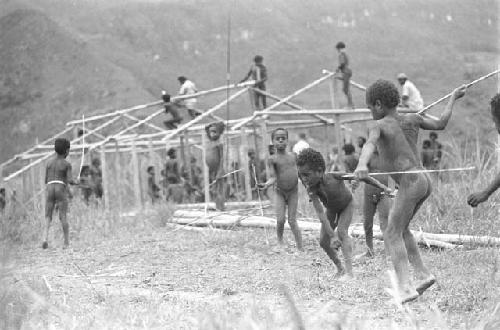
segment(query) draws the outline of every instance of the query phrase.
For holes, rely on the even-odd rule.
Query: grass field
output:
[[[305,233],[305,252],[296,252],[290,231],[286,231],[287,247],[277,247],[274,231],[260,229],[191,231],[168,224],[172,207],[162,207],[122,218],[75,203],[71,213],[71,249],[62,250],[61,230],[56,220],[51,232],[52,247],[48,251],[41,250],[38,235],[39,217],[28,216],[25,221],[11,222],[9,238],[3,237],[0,277],[0,328],[107,329],[157,328],[168,329],[294,329],[294,312],[284,292],[289,292],[307,329],[361,329],[367,327],[374,329],[394,328],[425,329],[494,329],[500,325],[500,311],[495,309],[500,302],[500,256],[497,249],[468,246],[461,250],[445,251],[422,250],[424,261],[437,276],[439,282],[405,310],[397,306],[385,289],[392,287],[381,241],[376,244],[377,255],[374,259],[357,261],[354,265],[355,279],[344,283],[335,278],[335,267],[320,249],[317,234]],[[481,227],[477,234],[491,234],[498,226],[495,216],[484,217],[496,210],[497,198],[477,210],[475,222],[443,217],[440,223],[446,229],[459,228],[464,234]],[[425,212],[421,212],[420,217],[411,227],[422,226],[425,231],[438,228],[426,220]],[[355,254],[365,251],[363,240],[355,240]],[[431,219],[434,215],[437,197],[427,203]],[[4,218],[2,233],[6,233],[8,219]],[[309,211],[302,205],[303,213]]]

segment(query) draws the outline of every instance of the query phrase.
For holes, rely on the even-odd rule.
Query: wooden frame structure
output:
[[[156,124],[153,120],[164,113],[163,102],[158,101],[70,121],[62,131],[39,143],[1,164],[0,163],[0,183],[26,207],[31,204],[35,210],[43,208],[44,175],[46,161],[53,155],[53,143],[56,138],[72,136],[69,161],[73,163],[73,168],[79,168],[80,159],[89,161],[93,154],[98,153],[101,160],[103,179],[104,203],[106,210],[115,207],[122,211],[123,205],[143,206],[146,200],[146,167],[152,165],[161,169],[168,149],[174,147],[181,149],[180,161],[190,174],[190,157],[197,153],[199,159],[203,159],[205,132],[204,128],[208,121],[223,120],[226,124],[225,143],[230,157],[236,158],[238,164],[248,164],[248,153],[250,136],[254,138],[256,155],[263,154],[267,161],[268,132],[275,127],[298,129],[322,127],[325,139],[329,141],[332,137],[329,130],[334,129],[334,138],[340,150],[343,142],[343,131],[349,123],[372,120],[369,109],[340,110],[338,105],[335,73],[324,70],[322,76],[302,88],[283,98],[253,87],[254,81],[218,87],[187,96],[174,96],[172,102],[195,96],[201,97],[222,92],[234,91],[232,95],[205,111],[197,117],[173,130],[168,130]],[[245,94],[256,91],[262,93],[275,102],[264,110],[250,109],[251,115],[239,119],[225,120],[215,114],[231,102]],[[323,83],[329,83],[331,109],[311,110],[293,103],[291,99]],[[243,174],[245,201],[251,201],[250,172],[247,165],[239,168]],[[201,161],[204,167],[205,201],[209,203],[208,178],[205,162]],[[358,83],[350,82],[354,87],[364,91],[364,87]],[[83,135],[78,136],[78,130],[83,131]],[[1,176],[5,172],[9,172],[6,177]],[[275,120],[280,117],[288,118]]]

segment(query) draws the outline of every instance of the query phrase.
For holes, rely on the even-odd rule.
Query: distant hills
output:
[[[495,0],[414,0],[351,1],[329,0],[301,1],[297,0],[253,1],[157,1],[37,0],[27,1],[5,0],[0,5],[0,158],[4,160],[32,144],[36,137],[43,139],[61,129],[67,120],[102,109],[118,108],[147,102],[157,99],[162,88],[174,92],[178,90],[177,75],[185,75],[194,80],[200,89],[223,85],[226,79],[227,33],[228,16],[231,12],[231,76],[234,81],[241,79],[248,69],[254,54],[263,54],[270,73],[269,90],[279,95],[289,94],[319,76],[322,68],[334,68],[336,64],[335,43],[340,40],[346,42],[354,71],[353,79],[366,85],[378,78],[393,79],[398,72],[405,71],[419,88],[428,103],[461,83],[495,69],[499,52],[498,10]],[[490,128],[485,108],[497,82],[493,79],[472,89],[452,120],[450,135],[462,136],[470,130],[471,123]],[[324,86],[299,98],[297,102],[316,107],[329,107],[328,89]],[[232,116],[249,112],[244,103],[233,110]],[[356,93],[355,104],[364,105],[363,95]]]

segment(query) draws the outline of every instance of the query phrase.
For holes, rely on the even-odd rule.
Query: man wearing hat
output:
[[[399,83],[402,87],[401,94],[401,106],[409,108],[412,110],[421,110],[424,104],[420,92],[412,82],[408,80],[408,78],[405,73],[400,73],[397,77]]]

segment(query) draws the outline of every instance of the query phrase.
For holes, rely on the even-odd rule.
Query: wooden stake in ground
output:
[[[135,141],[133,141],[132,144],[132,164],[133,186],[135,199],[135,203],[137,208],[141,208],[142,207],[142,203],[140,182],[139,163],[136,146]]]
[[[110,206],[111,202],[110,195],[109,174],[107,168],[107,162],[105,149],[105,145],[103,145],[100,151],[101,165],[102,179],[103,189],[104,205],[105,211],[109,212],[110,210]]]
[[[246,201],[252,201],[252,193],[250,181],[250,176],[251,176],[248,164],[249,164],[248,159],[248,145],[247,136],[243,128],[240,132],[241,139],[240,152],[241,163],[240,164],[240,168],[242,168],[244,173],[244,178],[246,198]]]
[[[207,137],[205,133],[206,132],[202,132],[202,156],[203,158],[202,163],[203,169],[204,183],[205,205],[205,211],[206,213],[208,208],[208,204],[210,201],[210,188],[209,175],[209,171],[208,167],[206,163],[207,149]]]
[[[115,156],[115,176],[116,180],[115,187],[117,196],[119,216],[120,218],[123,210],[123,204],[121,192],[122,190],[122,178],[121,159],[121,155],[119,149],[118,143],[115,139],[115,151],[116,149]]]

